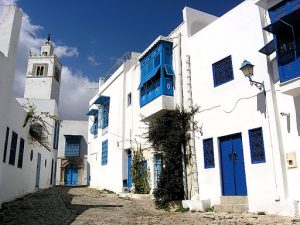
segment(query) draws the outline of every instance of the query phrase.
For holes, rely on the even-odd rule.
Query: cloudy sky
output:
[[[59,108],[62,119],[74,119],[85,120],[89,100],[96,94],[95,90],[99,76],[103,76],[118,60],[124,53],[130,51],[143,52],[152,41],[159,35],[167,35],[182,22],[182,9],[187,6],[218,16],[222,15],[243,0],[212,0],[208,1],[202,0],[97,0],[74,0],[70,1],[54,0],[0,0],[0,6],[16,4],[23,10],[23,18],[18,49],[17,62],[14,91],[16,97],[23,97],[28,51],[39,52],[40,45],[45,42],[48,33],[51,33],[56,55],[61,58],[63,66]]]

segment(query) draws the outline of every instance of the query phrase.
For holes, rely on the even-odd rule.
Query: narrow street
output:
[[[82,187],[73,188],[67,187],[56,187],[45,190],[43,190],[8,203],[5,203],[0,211],[0,225],[22,224],[31,225],[63,225],[72,224],[76,225],[111,224],[182,224],[186,225],[193,224],[242,224],[246,225],[255,224],[300,224],[300,219],[285,217],[267,215],[245,214],[235,214],[207,212],[170,212],[163,210],[156,210],[152,200],[123,199],[113,194],[104,193],[94,189]]]

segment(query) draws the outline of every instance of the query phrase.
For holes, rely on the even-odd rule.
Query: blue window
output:
[[[106,165],[108,161],[108,140],[106,140],[102,142],[102,156],[101,165]]]
[[[214,168],[215,166],[214,155],[213,140],[214,139],[211,138],[203,140],[203,144],[204,160],[204,168]]]
[[[127,106],[130,106],[132,102],[132,97],[130,92],[127,97]]]
[[[162,95],[173,96],[173,81],[174,73],[172,65],[172,43],[167,41],[160,41],[151,49],[140,59],[141,71],[141,79],[140,84],[138,88],[140,91],[140,106],[142,107],[158,97]]]
[[[66,137],[65,152],[65,156],[68,157],[73,157],[80,156],[80,146],[81,136],[64,136]]]
[[[234,79],[233,73],[232,62],[231,56],[229,56],[217,62],[212,65],[213,71],[214,88],[228,82]]]
[[[162,155],[160,154],[156,154],[155,157],[154,172],[154,178],[155,186],[157,186],[157,184],[159,181],[162,168]]]
[[[253,129],[249,130],[249,137],[251,156],[251,161],[253,164],[256,163],[262,163],[266,162],[265,156],[265,152],[264,145],[262,128],[255,128],[257,129]]]
[[[54,134],[53,147],[54,149],[58,149],[59,133],[60,128],[60,124],[59,121],[55,121]]]
[[[3,163],[7,162],[6,161],[7,149],[8,145],[9,131],[9,127],[7,127],[6,132],[5,141],[4,148],[3,159]]]
[[[22,168],[23,162],[24,146],[25,143],[23,138],[20,138],[19,153],[18,162],[17,166],[18,168]]]
[[[101,104],[101,109],[99,109],[99,113],[101,117],[100,124],[102,126],[99,126],[103,129],[107,127],[108,127],[109,123],[109,114],[110,102],[110,98],[108,98],[104,101],[103,102],[102,106]]]
[[[11,165],[15,165],[16,152],[17,144],[18,134],[13,131],[12,133],[11,148],[10,147],[9,163]]]

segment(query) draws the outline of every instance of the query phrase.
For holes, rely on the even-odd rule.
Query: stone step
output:
[[[243,204],[248,205],[248,197],[246,196],[221,196],[220,199],[220,203],[221,205],[228,204]]]
[[[248,212],[248,205],[246,204],[224,204],[222,205],[214,205],[214,211],[217,212],[224,212],[241,213]]]

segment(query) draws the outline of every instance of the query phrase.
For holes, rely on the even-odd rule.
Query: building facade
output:
[[[188,181],[190,200],[184,203],[186,207],[202,209],[214,206],[216,210],[244,212],[243,211],[272,213],[284,215],[299,215],[299,203],[300,171],[297,165],[299,154],[297,148],[299,141],[299,131],[298,102],[299,88],[298,79],[300,75],[299,56],[299,1],[259,1],[247,0],[219,18],[187,7],[183,11],[183,22],[166,37],[159,36],[141,55],[134,54],[127,60],[104,82],[100,80],[99,92],[90,102],[89,113],[88,162],[90,163],[91,175],[90,183],[92,187],[105,188],[116,192],[120,192],[131,186],[130,169],[132,152],[140,145],[145,149],[150,145],[141,137],[145,130],[145,125],[142,120],[156,116],[165,109],[174,109],[176,105],[183,106],[188,109],[193,105],[200,105],[200,112],[195,116],[198,126],[191,136],[190,148],[195,161],[191,166]],[[146,159],[152,191],[154,187],[161,163],[151,150],[145,150],[144,154]],[[254,72],[246,78],[240,69],[248,60],[254,65]]]

